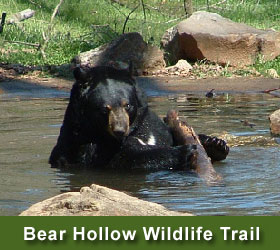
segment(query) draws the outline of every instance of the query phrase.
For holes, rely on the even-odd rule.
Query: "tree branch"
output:
[[[126,25],[129,20],[130,16],[139,6],[138,4],[128,15],[125,20],[122,32],[124,35],[125,31]]]
[[[51,18],[47,31],[47,35],[44,31],[43,33],[43,37],[44,41],[41,47],[41,53],[44,59],[45,58],[46,58],[45,50],[47,46],[50,39],[51,35],[54,25],[53,23],[56,16],[64,0],[60,0],[60,1],[54,10],[52,15]]]
[[[140,3],[142,6],[144,16],[144,20],[146,23],[146,12],[145,7],[144,0],[140,0]]]
[[[193,0],[184,0],[184,9],[187,17],[191,16],[193,12],[192,1]]]

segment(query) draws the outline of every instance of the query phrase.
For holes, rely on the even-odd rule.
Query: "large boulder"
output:
[[[245,24],[234,22],[215,13],[211,13],[203,11],[199,11],[194,13],[191,17],[181,22],[171,30],[169,29],[164,35],[162,41],[162,45],[166,55],[174,53],[178,57],[177,60],[181,58],[199,60],[205,59],[223,65],[228,64],[234,66],[242,66],[254,64],[259,55],[262,55],[264,61],[271,60],[280,55],[280,32],[276,32],[272,30],[262,30],[254,28]],[[169,36],[171,40],[167,40]]]
[[[189,216],[192,214],[171,211],[160,205],[152,202],[144,201],[121,192],[97,185],[94,184],[89,187],[82,187],[80,192],[74,192],[64,193],[35,204],[25,211],[20,214],[22,216],[94,216]]]
[[[272,134],[276,136],[280,136],[280,109],[274,112],[269,116],[270,124],[270,129]]]
[[[138,33],[134,32],[135,33],[127,33],[120,36],[116,39],[109,43],[92,50],[85,52],[81,53],[72,60],[73,65],[78,65],[90,67],[99,66],[112,66],[121,69],[127,68],[131,60],[135,69],[135,75],[149,74],[155,71],[163,69],[166,65],[164,59],[163,52],[158,48],[149,44],[144,41],[142,36]]]

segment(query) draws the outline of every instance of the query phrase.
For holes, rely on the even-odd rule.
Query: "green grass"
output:
[[[8,15],[7,18],[12,14],[28,8],[34,9],[36,12],[35,17],[24,21],[19,25],[6,25],[2,34],[0,34],[0,62],[11,63],[16,63],[26,65],[60,65],[69,63],[78,53],[89,50],[109,41],[113,38],[122,33],[125,19],[132,9],[139,4],[139,0],[120,0],[122,5],[113,3],[109,0],[65,0],[55,20],[55,25],[49,42],[46,51],[46,58],[43,58],[40,51],[33,47],[11,43],[13,41],[17,41],[43,44],[43,32],[47,31],[50,19],[53,11],[59,0],[0,0],[0,12],[6,11]],[[199,10],[207,10],[218,13],[235,21],[246,23],[255,27],[264,29],[271,28],[280,31],[280,0],[263,0],[259,1],[255,0],[228,0],[221,4],[214,5],[221,2],[221,0],[209,0],[209,8],[206,7],[207,0],[193,0],[194,11]],[[146,21],[141,4],[137,9],[130,17],[126,27],[125,31],[135,31],[140,32],[146,41],[152,41],[155,45],[160,45],[160,40],[165,30],[175,25],[181,20],[183,20],[185,15],[182,0],[143,0],[146,4]],[[257,70],[264,74],[268,68],[272,68],[276,69],[280,75],[280,58],[264,63],[260,60],[254,65]],[[94,30],[92,25],[109,25],[110,29],[104,30]]]

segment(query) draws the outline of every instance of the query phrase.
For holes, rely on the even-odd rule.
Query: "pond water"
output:
[[[179,112],[181,118],[187,120],[194,128],[197,133],[216,134],[226,134],[235,137],[235,142],[226,161],[214,164],[215,169],[223,178],[223,182],[217,185],[207,186],[204,181],[193,175],[182,172],[159,171],[155,172],[129,172],[77,170],[68,171],[50,168],[47,162],[51,149],[55,145],[68,99],[68,93],[44,89],[33,93],[27,91],[0,95],[0,215],[17,215],[28,207],[37,202],[66,191],[78,191],[80,187],[94,183],[127,192],[132,195],[150,201],[160,203],[172,210],[192,212],[197,215],[280,215],[280,145],[270,138],[268,115],[280,107],[279,98],[275,98],[269,95],[248,93],[244,94],[231,94],[219,93],[214,99],[207,99],[203,93],[166,93],[160,96],[156,93],[150,92],[149,102],[152,109],[162,117],[171,108],[176,108]],[[239,120],[248,120],[256,125],[252,128],[243,125]],[[236,141],[240,140],[240,147]]]

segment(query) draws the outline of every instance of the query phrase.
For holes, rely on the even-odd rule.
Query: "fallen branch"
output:
[[[280,97],[280,93],[278,92],[273,92],[279,90],[280,90],[280,86],[277,88],[269,89],[262,91],[263,93],[272,95],[272,96],[276,97]]]
[[[191,162],[191,167],[199,176],[205,180],[207,184],[212,184],[221,181],[221,177],[217,173],[213,167],[211,160],[208,156],[198,137],[194,131],[192,127],[188,126],[185,122],[179,120],[178,113],[174,110],[170,110],[167,114],[166,118],[164,120],[167,125],[168,125],[173,136],[175,145],[181,145],[192,144],[197,146],[197,155],[195,155]]]
[[[12,15],[12,17],[7,21],[7,25],[11,24],[15,24],[30,18],[34,16],[35,12],[36,11],[29,9],[25,9],[27,10],[24,10],[18,13]]]
[[[280,90],[280,87],[277,88],[269,89],[262,91],[264,93],[271,94],[269,93],[277,90]]]
[[[14,41],[4,40],[4,42],[12,43],[24,45],[29,46],[36,47],[38,50],[40,48],[40,44],[38,43],[33,43],[18,41]]]

